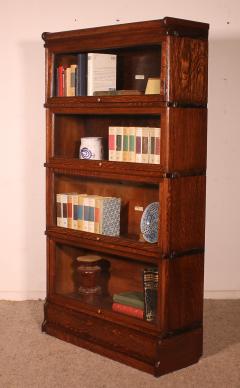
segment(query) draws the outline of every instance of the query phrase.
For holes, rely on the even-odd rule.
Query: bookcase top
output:
[[[46,47],[50,46],[56,42],[68,39],[81,39],[86,37],[99,38],[107,34],[116,33],[125,35],[127,34],[142,33],[143,35],[147,33],[157,34],[159,36],[169,35],[190,37],[194,38],[207,39],[208,37],[209,24],[205,23],[169,17],[165,17],[162,19],[151,20],[145,21],[112,25],[90,28],[50,33],[45,31],[42,35]]]

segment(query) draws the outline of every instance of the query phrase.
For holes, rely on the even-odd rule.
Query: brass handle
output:
[[[101,102],[101,98],[98,97],[97,100],[97,102]]]

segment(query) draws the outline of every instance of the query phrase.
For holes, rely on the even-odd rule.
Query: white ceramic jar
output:
[[[103,138],[101,137],[85,137],[81,138],[81,143],[79,153],[79,158],[82,159],[102,160],[103,158]]]

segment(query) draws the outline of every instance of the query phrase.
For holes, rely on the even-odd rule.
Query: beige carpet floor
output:
[[[190,387],[199,388],[215,387],[222,388],[240,388],[240,300],[205,300],[204,323],[204,355],[198,364],[161,377],[157,379],[145,373],[126,366],[54,338],[41,332],[40,328],[43,317],[43,302],[39,301],[12,302],[0,301],[0,388],[33,388],[37,387],[58,388],[106,388],[110,387],[123,388],[152,388],[163,387],[186,388]]]

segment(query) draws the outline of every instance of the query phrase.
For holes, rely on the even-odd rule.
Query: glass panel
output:
[[[160,142],[161,136],[160,131],[161,121],[161,117],[156,115],[72,115],[56,114],[54,117],[54,157],[77,158],[84,158],[99,159],[100,151],[96,152],[100,146],[96,143],[96,138],[100,137],[103,149],[101,159],[105,160],[160,164]],[[80,154],[81,139],[86,137],[88,138],[93,138],[90,147],[91,155]],[[81,148],[85,148],[83,144]]]
[[[55,174],[55,204],[55,208],[53,224],[63,227],[73,229],[112,236],[123,237],[137,241],[144,241],[141,234],[140,225],[141,219],[145,208],[151,203],[159,201],[159,185],[107,180],[85,177],[71,177],[59,174]]]
[[[56,264],[55,285],[54,284],[55,293],[79,302],[79,306],[84,305],[91,308],[122,315],[153,323],[157,320],[158,267],[150,263],[145,263],[133,260],[128,260],[103,254],[99,254],[82,249],[60,244],[56,244]]]
[[[54,96],[69,96],[104,95],[112,95],[119,94],[134,95],[145,94],[147,84],[149,79],[157,79],[158,90],[151,93],[156,94],[160,94],[161,52],[161,45],[150,45],[148,46],[143,46],[104,50],[88,53],[83,53],[59,54],[55,56],[54,72],[55,70]],[[111,71],[111,59],[113,63],[112,71],[114,83],[109,75]],[[92,73],[90,69],[89,61],[94,64]],[[105,54],[105,57],[99,60],[99,54]],[[104,88],[109,82],[109,88]],[[101,91],[101,85],[103,85],[103,89]]]

